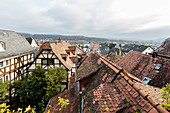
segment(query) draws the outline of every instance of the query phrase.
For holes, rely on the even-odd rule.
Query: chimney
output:
[[[61,40],[59,36],[58,41],[58,43],[61,43]]]
[[[152,56],[154,59],[154,65],[158,59],[157,57],[158,55],[155,51],[154,53],[153,51]]]

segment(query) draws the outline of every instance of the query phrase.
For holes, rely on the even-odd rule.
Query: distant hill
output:
[[[95,42],[99,43],[108,41],[115,42],[128,42],[126,43],[130,42],[128,43],[134,42],[132,43],[136,42],[140,42],[139,41],[127,40],[111,39],[102,38],[92,37],[81,36],[75,35],[70,36],[68,35],[69,36],[54,34],[37,34],[21,33],[17,33],[27,38],[29,37],[33,38],[38,41],[44,40],[45,41],[50,41],[48,40],[54,41],[58,40],[58,37],[60,37],[62,41],[63,40],[78,41],[94,42]]]
[[[98,42],[111,41],[115,41],[113,40],[101,38],[92,37],[78,36],[69,36],[57,35],[53,34],[55,35],[51,34],[36,34],[22,33],[17,33],[27,38],[30,37],[31,37],[37,40],[50,40],[54,41],[58,39],[59,36],[61,39],[61,40],[65,40],[76,41],[76,40],[83,41],[91,42],[92,41]]]

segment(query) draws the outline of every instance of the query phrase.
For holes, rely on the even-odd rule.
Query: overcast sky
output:
[[[137,39],[135,40],[144,39],[150,40],[159,39],[164,39],[170,36],[170,0],[0,0],[0,29],[4,29],[11,30],[18,32],[37,33],[60,34],[67,35],[76,35],[93,36],[105,38],[128,39]]]

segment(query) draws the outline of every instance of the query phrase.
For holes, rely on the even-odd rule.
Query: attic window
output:
[[[150,82],[151,78],[147,77],[144,77],[144,79],[142,81],[147,84]]]
[[[66,61],[66,57],[62,57],[65,61]]]
[[[7,59],[6,61],[6,65],[9,65],[9,61]]]
[[[6,32],[3,32],[3,35],[8,36]]]
[[[6,50],[6,47],[5,42],[1,42],[0,40],[0,52],[2,49],[2,51]]]
[[[0,62],[0,67],[4,66],[3,65],[3,61]]]
[[[155,69],[159,70],[161,68],[162,64],[157,64],[155,67]]]

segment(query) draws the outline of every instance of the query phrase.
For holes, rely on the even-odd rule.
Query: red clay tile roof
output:
[[[53,51],[54,53],[60,60],[68,70],[71,70],[72,64],[73,63],[70,58],[72,57],[72,58],[76,59],[76,53],[74,56],[71,52],[70,55],[67,55],[67,54],[66,50],[70,49],[67,47],[71,46],[68,42],[62,41],[64,42],[58,43],[56,46],[55,42],[46,42],[42,44],[44,45],[41,45],[39,50],[38,53],[39,55],[40,53],[40,52],[46,49],[49,49]],[[63,54],[66,58],[66,61],[62,58]]]
[[[74,88],[70,88],[72,89],[67,90],[62,93],[61,93],[55,97],[51,98],[50,102],[49,103],[47,108],[46,113],[49,111],[51,111],[48,113],[78,113],[79,108],[80,104],[81,103],[77,103],[80,101],[80,96],[75,93],[75,89]],[[58,97],[60,97],[64,99],[69,99],[69,105],[65,108],[61,108],[61,105],[58,105]]]
[[[50,43],[48,42],[46,42],[42,44],[39,49],[38,54],[44,49],[51,49]]]
[[[78,74],[77,79],[79,80],[85,78],[91,74],[89,73],[93,73],[96,72],[99,68],[99,64],[97,64],[98,57],[94,54],[90,54],[80,66],[77,71],[77,76]]]
[[[100,50],[100,45],[94,44],[96,45],[92,45],[90,48],[90,49],[95,50],[96,49]]]
[[[117,62],[118,62],[124,57],[117,55],[116,55],[112,53],[110,54],[104,57],[106,57],[106,58],[111,60],[113,63],[117,64]]]
[[[168,55],[170,56],[170,38],[166,39],[164,43],[155,51],[159,53],[159,54]]]
[[[144,54],[137,52],[132,51],[118,61],[118,60],[114,58],[110,58],[112,59],[112,62],[116,62],[117,66],[118,65],[141,80],[143,80],[144,77],[148,77],[152,79],[149,84],[154,86],[162,88],[163,87],[170,81],[170,76],[169,74],[170,72],[168,68],[170,64],[170,61],[168,59],[162,58],[158,58],[157,60],[152,57],[152,56]],[[162,65],[160,69],[159,70],[155,69],[155,68],[157,64],[161,64]]]
[[[164,113],[168,113],[165,109],[161,108],[157,102],[152,99],[151,98],[151,97],[134,84],[125,74],[125,73],[120,67],[116,67],[116,65],[108,61],[108,60],[101,56],[97,54],[95,54],[97,58],[96,59],[98,58],[97,63],[100,64],[101,68],[92,75],[88,82],[84,85],[85,89],[83,93],[83,100],[84,98],[83,107],[83,112],[86,113],[104,112],[129,113],[127,112],[134,113],[139,112],[146,113],[150,112],[151,113],[157,113],[159,112]],[[56,113],[60,112],[62,113],[66,112],[71,113],[76,113],[80,112],[80,95],[76,95],[74,88],[68,90],[53,98],[52,98],[47,108],[46,113],[49,109],[51,113]],[[62,109],[58,104],[58,100],[57,99],[58,97],[62,97],[70,100],[70,104],[66,108]],[[92,63],[96,63],[95,59],[90,61],[95,61]],[[50,104],[52,107],[49,106]]]

